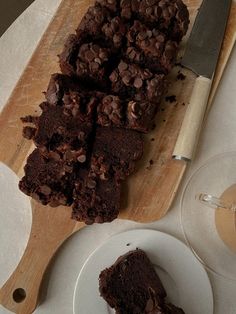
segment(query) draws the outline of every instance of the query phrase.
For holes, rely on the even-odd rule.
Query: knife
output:
[[[187,110],[184,118],[176,144],[173,154],[174,159],[189,161],[192,160],[199,137],[207,105],[212,83],[224,36],[232,0],[204,0],[202,3],[187,44],[185,53],[181,63],[185,67],[189,69],[198,75],[193,90]]]

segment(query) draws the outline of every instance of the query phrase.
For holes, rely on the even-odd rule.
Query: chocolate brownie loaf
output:
[[[189,21],[188,12],[181,0],[98,0],[86,12],[74,34],[70,34],[66,41],[63,52],[59,56],[59,62],[62,74],[53,74],[45,95],[46,100],[39,105],[42,111],[40,116],[27,116],[21,119],[26,125],[23,130],[24,137],[35,142],[37,149],[29,156],[25,169],[25,175],[20,184],[20,189],[43,204],[58,205],[73,205],[72,218],[90,224],[96,222],[100,223],[111,221],[118,216],[120,205],[120,183],[134,171],[136,162],[141,158],[143,151],[143,142],[142,133],[146,133],[152,128],[160,101],[167,88],[167,75],[175,63],[179,42],[186,32]]]
[[[112,85],[112,93],[119,95],[123,99],[127,99],[137,101],[149,101],[158,104],[160,101],[164,92],[165,92],[167,86],[165,76],[153,74],[150,70],[144,69],[137,65],[128,63],[122,60],[121,60],[118,66],[112,73],[110,76],[110,80]]]
[[[74,194],[73,193],[74,200],[72,210],[72,218],[78,221],[82,221],[89,225],[89,224],[98,223],[110,222],[115,219],[116,219],[119,213],[120,205],[120,186],[112,176],[106,180],[102,180],[97,177],[95,178],[90,176],[89,171],[85,170],[81,170],[79,174],[75,183]]]
[[[97,130],[93,148],[93,153],[91,159],[91,176],[98,177],[102,180],[108,180],[114,177],[117,183],[123,180],[133,172],[135,168],[135,161],[139,160],[142,156],[143,152],[143,139],[141,134],[135,131],[131,130],[127,130],[119,128],[104,128],[98,127]]]
[[[26,164],[24,168],[25,175],[19,183],[19,187],[21,191],[30,196],[34,199],[40,202],[44,205],[50,204],[48,205],[55,207],[61,205],[71,205],[72,203],[74,180],[73,167],[69,165],[57,154],[52,153],[45,155],[39,149],[35,149],[29,156]]]
[[[131,251],[120,257],[117,260],[111,267],[102,271],[99,277],[99,288],[101,295],[114,310],[115,308],[116,314],[184,314],[183,310],[165,302],[166,292],[159,278],[145,252],[137,248],[135,251]]]

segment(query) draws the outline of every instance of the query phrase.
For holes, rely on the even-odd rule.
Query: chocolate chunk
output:
[[[166,102],[170,102],[171,103],[176,102],[176,96],[174,95],[170,95],[172,96],[166,96],[165,98]]]

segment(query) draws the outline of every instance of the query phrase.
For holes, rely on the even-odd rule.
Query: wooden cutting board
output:
[[[196,76],[187,70],[176,67],[171,73],[170,78],[169,96],[176,95],[176,101],[172,103],[163,100],[160,111],[157,116],[155,130],[145,136],[145,155],[139,163],[137,171],[123,186],[122,209],[120,218],[143,222],[150,222],[160,219],[166,214],[172,203],[187,166],[185,162],[172,160],[171,158],[174,147],[193,87]],[[61,51],[67,35],[75,30],[81,18],[93,0],[63,0],[55,16],[49,26],[13,92],[0,117],[0,160],[8,166],[19,176],[23,176],[23,167],[26,157],[33,148],[32,143],[22,138],[22,125],[20,121],[20,117],[31,114],[39,113],[38,105],[43,99],[42,91],[46,89],[51,74],[59,70],[57,56]],[[57,250],[64,241],[75,232],[82,228],[84,224],[76,222],[70,219],[71,209],[64,207],[56,208],[44,207],[32,201],[32,228],[29,241],[25,252],[17,268],[10,278],[0,290],[0,303],[13,312],[21,314],[31,313],[37,305],[40,286],[44,273],[50,261]],[[236,5],[233,4],[226,34],[209,104],[209,108],[222,75],[235,41],[236,33]],[[186,0],[191,16],[190,33],[194,19],[202,0]],[[186,75],[186,79],[182,81],[177,79],[178,70]],[[188,35],[187,35],[182,45],[180,56],[183,52]]]

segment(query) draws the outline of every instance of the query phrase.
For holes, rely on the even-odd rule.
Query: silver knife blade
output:
[[[233,0],[203,0],[201,7],[197,16],[187,44],[185,53],[181,63],[185,67],[190,69],[198,75],[206,77],[210,79],[213,77],[219,56],[226,27],[232,1]]]

